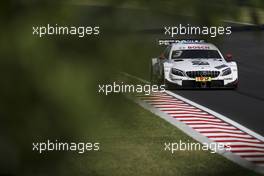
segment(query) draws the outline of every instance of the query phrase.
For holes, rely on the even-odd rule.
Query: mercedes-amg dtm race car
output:
[[[151,80],[152,84],[164,84],[166,89],[183,88],[230,88],[235,89],[238,85],[238,70],[236,62],[232,61],[232,55],[228,54],[225,59],[219,50],[216,46],[210,43],[206,43],[202,41],[190,41],[180,41],[168,42],[165,50],[159,58],[153,58],[151,61]]]

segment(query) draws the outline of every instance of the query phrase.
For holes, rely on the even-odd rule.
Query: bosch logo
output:
[[[210,47],[209,46],[205,46],[201,45],[199,46],[188,46],[188,49],[210,49]]]

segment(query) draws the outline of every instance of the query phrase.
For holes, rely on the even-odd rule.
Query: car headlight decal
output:
[[[231,68],[227,68],[222,71],[222,76],[225,76],[231,74]]]
[[[179,70],[175,68],[172,68],[171,73],[178,76],[184,76],[184,75],[183,71]]]

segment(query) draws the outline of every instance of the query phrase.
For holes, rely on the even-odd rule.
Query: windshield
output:
[[[218,51],[216,50],[174,50],[172,53],[172,54],[171,58],[174,59],[183,59],[185,58],[190,59],[195,58],[193,59],[202,58],[221,58],[221,57]]]

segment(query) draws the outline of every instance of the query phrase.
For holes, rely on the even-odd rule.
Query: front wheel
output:
[[[178,86],[174,84],[169,82],[170,81],[164,80],[165,89],[168,90],[174,90],[178,88]]]

